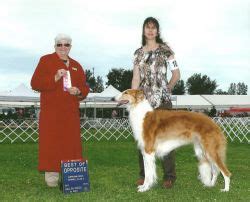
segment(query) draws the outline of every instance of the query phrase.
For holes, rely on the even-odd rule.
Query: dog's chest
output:
[[[129,118],[135,140],[138,142],[138,146],[139,148],[144,147],[143,134],[143,127],[145,115],[148,114],[146,113],[153,110],[147,100],[143,100],[143,101],[136,105],[137,106],[130,109]]]
[[[131,112],[129,119],[130,117],[130,123],[133,131],[134,137],[137,141],[142,138],[143,126],[144,114],[143,116],[138,114],[132,113]]]
[[[139,149],[140,148],[144,147],[143,134],[143,123],[145,115],[144,113],[135,112],[134,110],[134,112],[130,112],[129,118],[133,133],[134,137],[138,144]]]

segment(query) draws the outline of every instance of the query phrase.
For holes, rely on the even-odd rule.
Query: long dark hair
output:
[[[158,20],[153,17],[149,17],[145,19],[143,24],[142,33],[142,44],[143,46],[146,45],[146,38],[144,34],[144,30],[146,25],[150,23],[154,24],[157,30],[156,42],[160,44],[165,44],[160,35],[160,26]]]
[[[160,44],[161,44],[165,45],[165,49],[170,53],[167,54],[171,55],[175,53],[173,51],[166,42],[164,42],[160,35],[160,26],[158,20],[153,17],[149,17],[145,19],[143,24],[142,33],[142,46],[145,46],[146,44],[146,38],[144,34],[144,30],[146,25],[150,23],[154,24],[157,30],[156,42]]]

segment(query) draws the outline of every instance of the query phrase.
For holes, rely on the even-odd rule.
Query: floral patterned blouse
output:
[[[134,66],[137,66],[139,68],[140,76],[140,80],[139,89],[142,89],[147,99],[153,108],[158,108],[161,104],[171,102],[170,97],[170,92],[168,92],[167,85],[168,84],[167,77],[168,60],[169,56],[173,55],[173,53],[166,44],[160,44],[158,48],[154,51],[144,52],[143,47],[136,50],[134,54]]]

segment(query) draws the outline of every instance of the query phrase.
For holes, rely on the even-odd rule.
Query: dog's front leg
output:
[[[149,154],[144,151],[143,153],[142,151],[144,163],[145,177],[144,184],[139,186],[138,187],[138,192],[144,192],[150,189],[155,183],[157,179],[156,171],[155,158],[155,153],[153,152]]]

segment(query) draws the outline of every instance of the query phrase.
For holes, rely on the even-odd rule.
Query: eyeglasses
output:
[[[56,43],[56,47],[60,47],[64,46],[65,47],[70,47],[72,45],[68,43],[66,44],[59,44],[61,43],[57,44]]]

